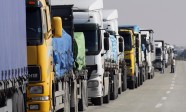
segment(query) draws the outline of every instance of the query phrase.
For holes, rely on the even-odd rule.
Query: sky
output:
[[[150,28],[154,30],[154,39],[157,40],[161,39],[165,40],[165,42],[175,45],[184,46],[186,46],[186,34],[185,36],[186,28],[186,0],[104,0],[104,9],[118,9],[119,16],[118,20],[120,25],[138,25],[143,29],[147,28],[150,29]]]

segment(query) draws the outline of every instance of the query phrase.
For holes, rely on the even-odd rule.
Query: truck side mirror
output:
[[[154,53],[154,45],[151,44],[151,52]]]
[[[136,47],[139,47],[139,39],[136,39]]]
[[[56,37],[61,37],[62,35],[62,19],[59,17],[54,17],[52,18],[52,22],[53,36]]]
[[[110,34],[107,32],[105,32],[104,35],[104,37],[109,38]]]
[[[119,52],[123,52],[124,50],[124,43],[122,38],[119,38]]]
[[[104,50],[108,51],[109,50],[109,46],[110,42],[109,44],[109,39],[110,38],[106,37],[104,39]]]

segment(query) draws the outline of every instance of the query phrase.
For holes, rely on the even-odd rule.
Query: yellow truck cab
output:
[[[26,17],[27,39],[27,49],[28,63],[29,83],[27,86],[27,95],[26,93],[27,99],[27,112],[49,112],[49,110],[52,110],[52,81],[54,80],[53,67],[52,43],[52,38],[53,36],[57,37],[61,37],[62,33],[62,22],[61,18],[57,17],[53,17],[52,20],[52,24],[51,21],[50,10],[48,5],[45,0],[26,0]]]
[[[131,30],[120,27],[119,28],[119,33],[124,39],[125,49],[125,53],[124,51],[125,55],[125,60],[127,67],[127,85],[129,89],[134,89],[135,87],[136,79],[138,71],[138,67],[136,67],[136,58],[135,54],[136,56],[135,40],[135,36],[133,31]]]

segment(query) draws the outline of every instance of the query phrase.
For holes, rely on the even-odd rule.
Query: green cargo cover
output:
[[[77,70],[81,70],[85,68],[86,67],[85,58],[85,40],[83,32],[74,32],[74,40],[75,38],[74,47],[74,55],[75,59],[74,66]]]

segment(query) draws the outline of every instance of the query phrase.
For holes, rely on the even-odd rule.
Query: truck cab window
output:
[[[99,50],[99,43],[98,45],[99,42],[98,33],[95,29],[95,31],[91,30],[93,31],[89,30],[91,31],[86,30],[88,31],[84,31],[85,38],[86,48],[86,52],[95,52]]]
[[[41,12],[40,8],[32,8],[28,7],[30,8],[26,8],[26,24],[27,40],[27,44],[32,45],[33,43],[33,45],[37,44],[36,45],[41,43],[42,41],[42,25]]]
[[[161,49],[157,48],[156,48],[156,56],[161,56],[161,52],[162,54]]]
[[[128,51],[132,49],[132,45],[131,36],[130,34],[125,34],[121,36],[125,37],[124,38],[125,51]]]

